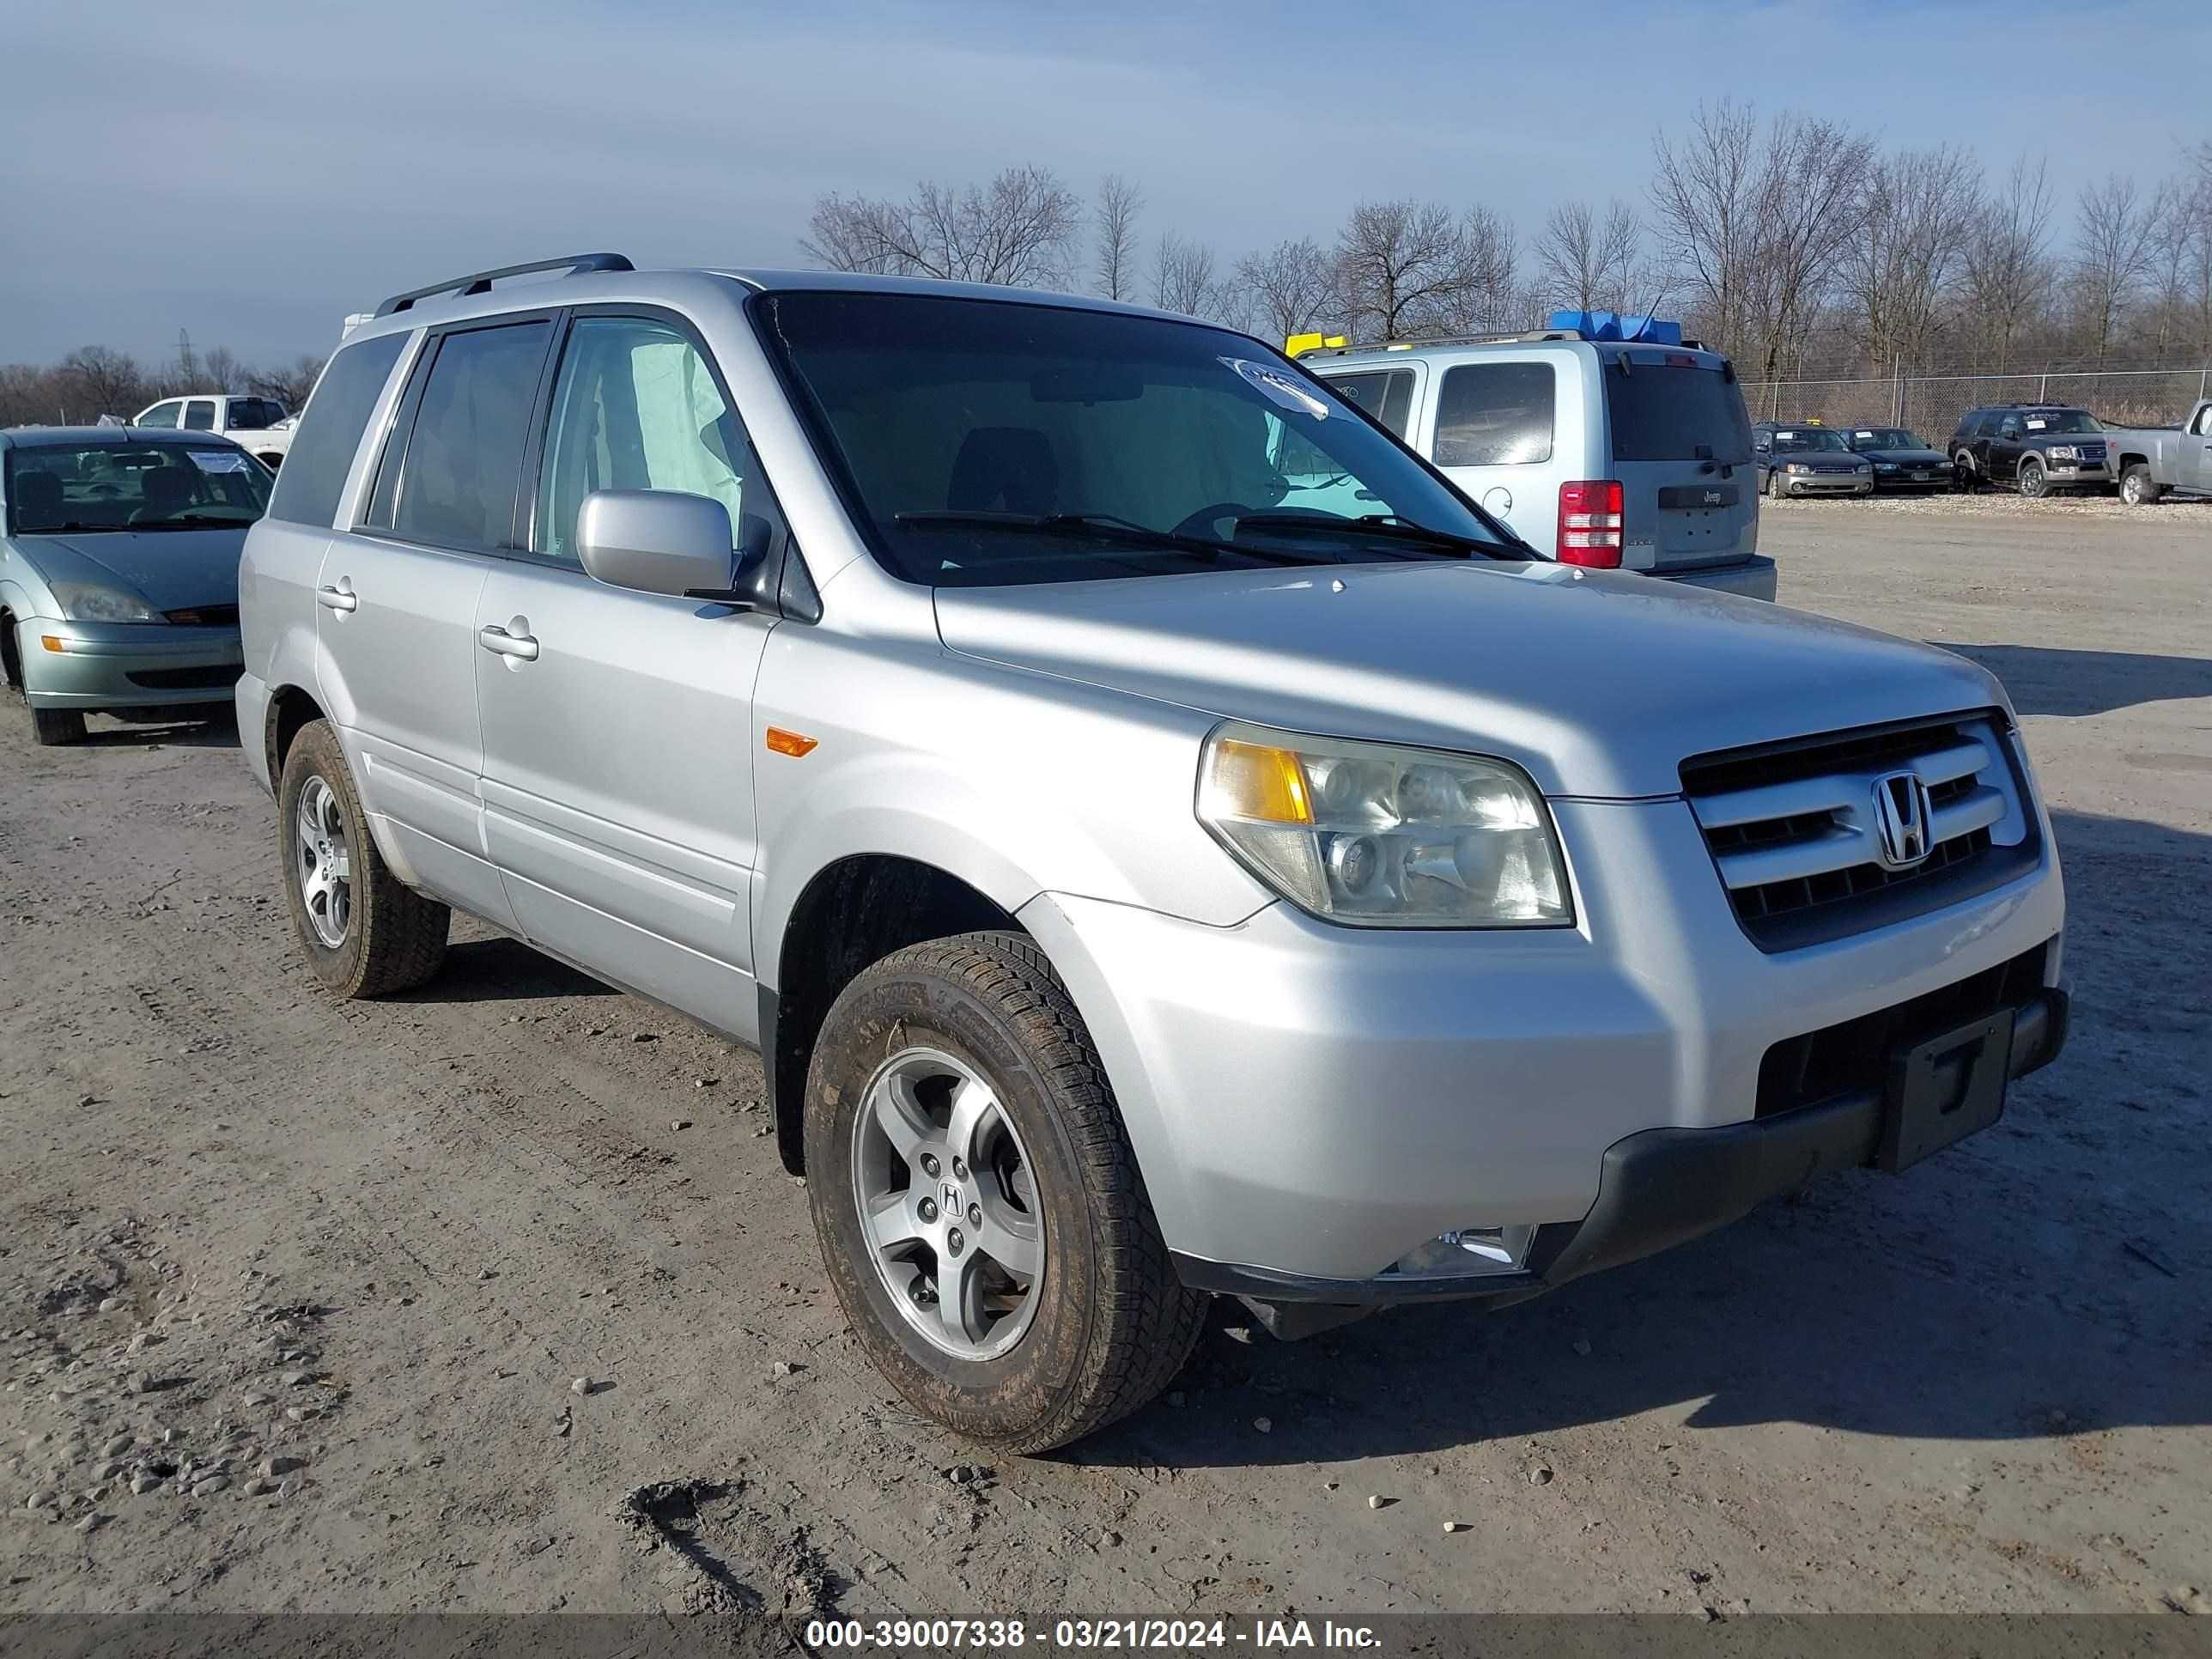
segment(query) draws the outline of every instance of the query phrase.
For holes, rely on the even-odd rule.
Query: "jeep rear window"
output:
[[[1747,463],[1753,454],[1750,423],[1740,386],[1719,369],[1674,366],[1637,361],[1626,367],[1617,356],[1607,365],[1605,385],[1614,459],[1624,461],[1713,460],[1727,465]]]
[[[343,348],[330,362],[303,412],[268,509],[271,518],[329,528],[335,519],[338,499],[370,415],[408,337],[397,331]]]

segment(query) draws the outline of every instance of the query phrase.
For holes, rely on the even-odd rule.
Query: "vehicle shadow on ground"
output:
[[[75,746],[88,748],[117,747],[239,748],[240,741],[234,714],[227,709],[216,717],[196,714],[155,720],[118,720],[92,728]]]
[[[1299,1344],[1277,1344],[1226,1298],[1176,1388],[1184,1404],[1158,1404],[1064,1455],[1079,1464],[1193,1467],[1328,1462],[1536,1437],[1653,1412],[1657,1441],[1675,1429],[1788,1423],[1916,1440],[2021,1441],[2131,1425],[2212,1425],[2212,1338],[2202,1289],[2212,1268],[2212,1187],[2203,1180],[2201,1149],[2212,1127],[2212,1024],[2202,988],[2212,977],[2212,942],[2142,926],[2152,896],[2212,884],[2212,837],[2136,821],[2066,812],[2054,821],[2069,878],[2068,976],[2075,997],[2073,1036],[2058,1063],[2014,1085],[2002,1120],[1990,1131],[1898,1176],[1853,1171],[1674,1252],[1571,1284],[1528,1304],[1486,1313],[1467,1304],[1395,1310]]]
[[[2212,659],[2002,645],[1930,641],[1942,648],[1966,656],[1996,674],[2003,682],[2018,713],[2023,715],[2079,716],[2100,714],[2154,702],[2212,696]]]
[[[500,937],[452,944],[435,977],[422,987],[384,999],[394,1002],[436,1003],[491,1002],[561,997],[619,997],[623,994],[513,939]]]

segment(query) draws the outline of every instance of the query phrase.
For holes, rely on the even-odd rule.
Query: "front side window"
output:
[[[185,404],[181,426],[185,429],[208,431],[215,428],[215,403],[210,399],[191,399]]]
[[[763,296],[754,312],[765,344],[796,390],[817,444],[878,560],[901,579],[937,586],[982,586],[1481,554],[1522,555],[1457,492],[1349,408],[1334,392],[1252,339],[1203,325],[1039,304],[881,293],[796,292]]]
[[[269,474],[236,447],[217,441],[204,447],[174,443],[11,448],[7,454],[5,486],[8,532],[24,535],[242,527],[261,516],[268,502]]]
[[[182,404],[173,400],[153,406],[137,419],[135,424],[149,428],[176,428]]]
[[[708,496],[726,506],[734,531],[740,513],[746,440],[705,361],[686,336],[659,323],[624,318],[588,316],[574,323],[556,385],[532,541],[535,550],[574,563],[574,536],[578,513],[586,495],[605,489],[668,490]]]
[[[1461,364],[1445,371],[1438,395],[1434,457],[1437,465],[1449,467],[1548,462],[1553,453],[1557,398],[1555,369],[1547,362]]]
[[[367,425],[408,337],[404,332],[394,332],[343,347],[330,360],[302,414],[270,501],[270,516],[283,520],[328,527],[332,524],[340,496]]]
[[[439,344],[407,439],[392,527],[401,537],[461,551],[492,550],[512,546],[516,493],[529,421],[552,325],[541,319],[450,333]]]

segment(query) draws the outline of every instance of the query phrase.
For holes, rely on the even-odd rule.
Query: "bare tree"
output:
[[[2075,262],[2076,292],[2087,325],[2093,331],[2096,362],[2102,365],[2120,314],[2138,290],[2149,267],[2153,230],[2152,213],[2140,203],[2138,188],[2132,179],[2114,173],[2101,184],[2084,186],[2079,196],[2078,248]]]
[[[1079,203],[1049,169],[1032,165],[1005,169],[986,185],[951,186],[925,182],[905,201],[831,195],[817,199],[802,246],[808,255],[829,269],[927,276],[1027,287],[1066,284],[1081,217]]]
[[[1447,293],[1439,295],[1435,308],[1435,325],[1445,334],[1462,335],[1509,331],[1528,320],[1536,303],[1521,283],[1518,236],[1511,223],[1494,210],[1478,204],[1468,210],[1459,223],[1455,259],[1455,279]]]
[[[303,410],[327,359],[320,356],[302,355],[287,367],[270,367],[246,372],[245,380],[246,389],[257,395],[271,398],[295,415]]]
[[[1160,308],[1195,317],[1213,315],[1218,308],[1218,298],[1214,280],[1215,258],[1212,248],[1172,232],[1162,234],[1155,249],[1152,302]]]
[[[1365,337],[1382,339],[1409,338],[1439,331],[1437,313],[1454,301],[1466,275],[1461,226],[1445,206],[1401,200],[1357,204],[1340,234],[1337,263],[1342,305],[1351,328]]]
[[[1637,302],[1642,229],[1633,208],[1616,198],[1601,214],[1588,201],[1569,201],[1553,209],[1534,246],[1549,296],[1578,310],[1626,310]]]
[[[243,367],[228,346],[217,346],[206,352],[202,360],[203,375],[209,387],[215,391],[227,392],[235,390],[243,383]]]
[[[70,352],[60,364],[64,392],[75,417],[88,424],[103,412],[129,416],[141,407],[147,387],[147,378],[140,365],[130,356],[104,346],[89,345]]]
[[[1136,219],[1143,200],[1137,188],[1122,176],[1110,173],[1101,180],[1094,215],[1097,250],[1096,277],[1099,293],[1109,300],[1121,301],[1131,298],[1136,289]]]
[[[1968,153],[1946,146],[1926,151],[1907,151],[1875,161],[1868,169],[1863,228],[1845,248],[1841,264],[1844,286],[1863,329],[1869,362],[1880,368],[1927,359],[1946,302],[1961,282],[1981,198],[1979,168]]]
[[[1246,256],[1236,264],[1231,280],[1247,319],[1255,329],[1277,341],[1322,327],[1334,309],[1336,283],[1335,265],[1328,252],[1310,238],[1279,241],[1273,248]]]
[[[1700,105],[1691,133],[1677,145],[1661,134],[1655,141],[1657,208],[1662,228],[1703,313],[1705,337],[1740,356],[1759,352],[1765,380],[1776,379],[1785,349],[1806,319],[1821,303],[1837,261],[1865,222],[1863,181],[1873,155],[1872,142],[1838,124],[1784,112],[1761,125],[1753,106],[1724,100],[1714,106]]]
[[[1969,226],[1964,258],[1964,289],[1971,319],[1982,337],[1979,345],[1984,356],[1994,353],[1993,368],[2009,368],[2015,342],[2049,296],[2052,278],[2046,239],[2053,206],[2045,158],[2017,158],[2002,189],[1986,200]]]

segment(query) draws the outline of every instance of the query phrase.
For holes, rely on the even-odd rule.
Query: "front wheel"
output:
[[[34,742],[42,746],[58,746],[82,741],[88,734],[84,714],[80,710],[44,708],[33,706],[30,709]]]
[[[1784,495],[1783,475],[1778,468],[1770,471],[1765,483],[1765,494],[1770,500],[1781,500]]]
[[[1961,492],[1971,493],[1978,489],[1979,480],[1974,458],[1971,451],[1962,448],[1954,456],[1954,486]]]
[[[2146,506],[2154,504],[2160,499],[2162,489],[2154,478],[2147,464],[2137,463],[2128,467],[2122,478],[2119,491],[2122,501],[2131,506]]]
[[[327,721],[318,720],[301,727],[284,760],[278,793],[281,844],[287,894],[295,926],[313,973],[330,990],[349,999],[368,998],[414,988],[435,974],[447,945],[449,908],[405,887],[385,864],[368,832],[367,820],[337,735]]]
[[[2050,486],[2043,465],[2031,458],[2025,458],[2019,464],[2017,474],[2018,490],[2022,496],[2032,499],[2042,499],[2050,493]]]
[[[827,1269],[863,1351],[894,1387],[919,1410],[961,1434],[1011,1453],[1036,1454],[1079,1438],[1149,1402],[1182,1367],[1196,1340],[1206,1297],[1182,1285],[1169,1259],[1100,1060],[1064,987],[1036,944],[1019,934],[986,932],[904,948],[862,971],[836,1000],[821,1030],[808,1074],[805,1131],[811,1209]]]

